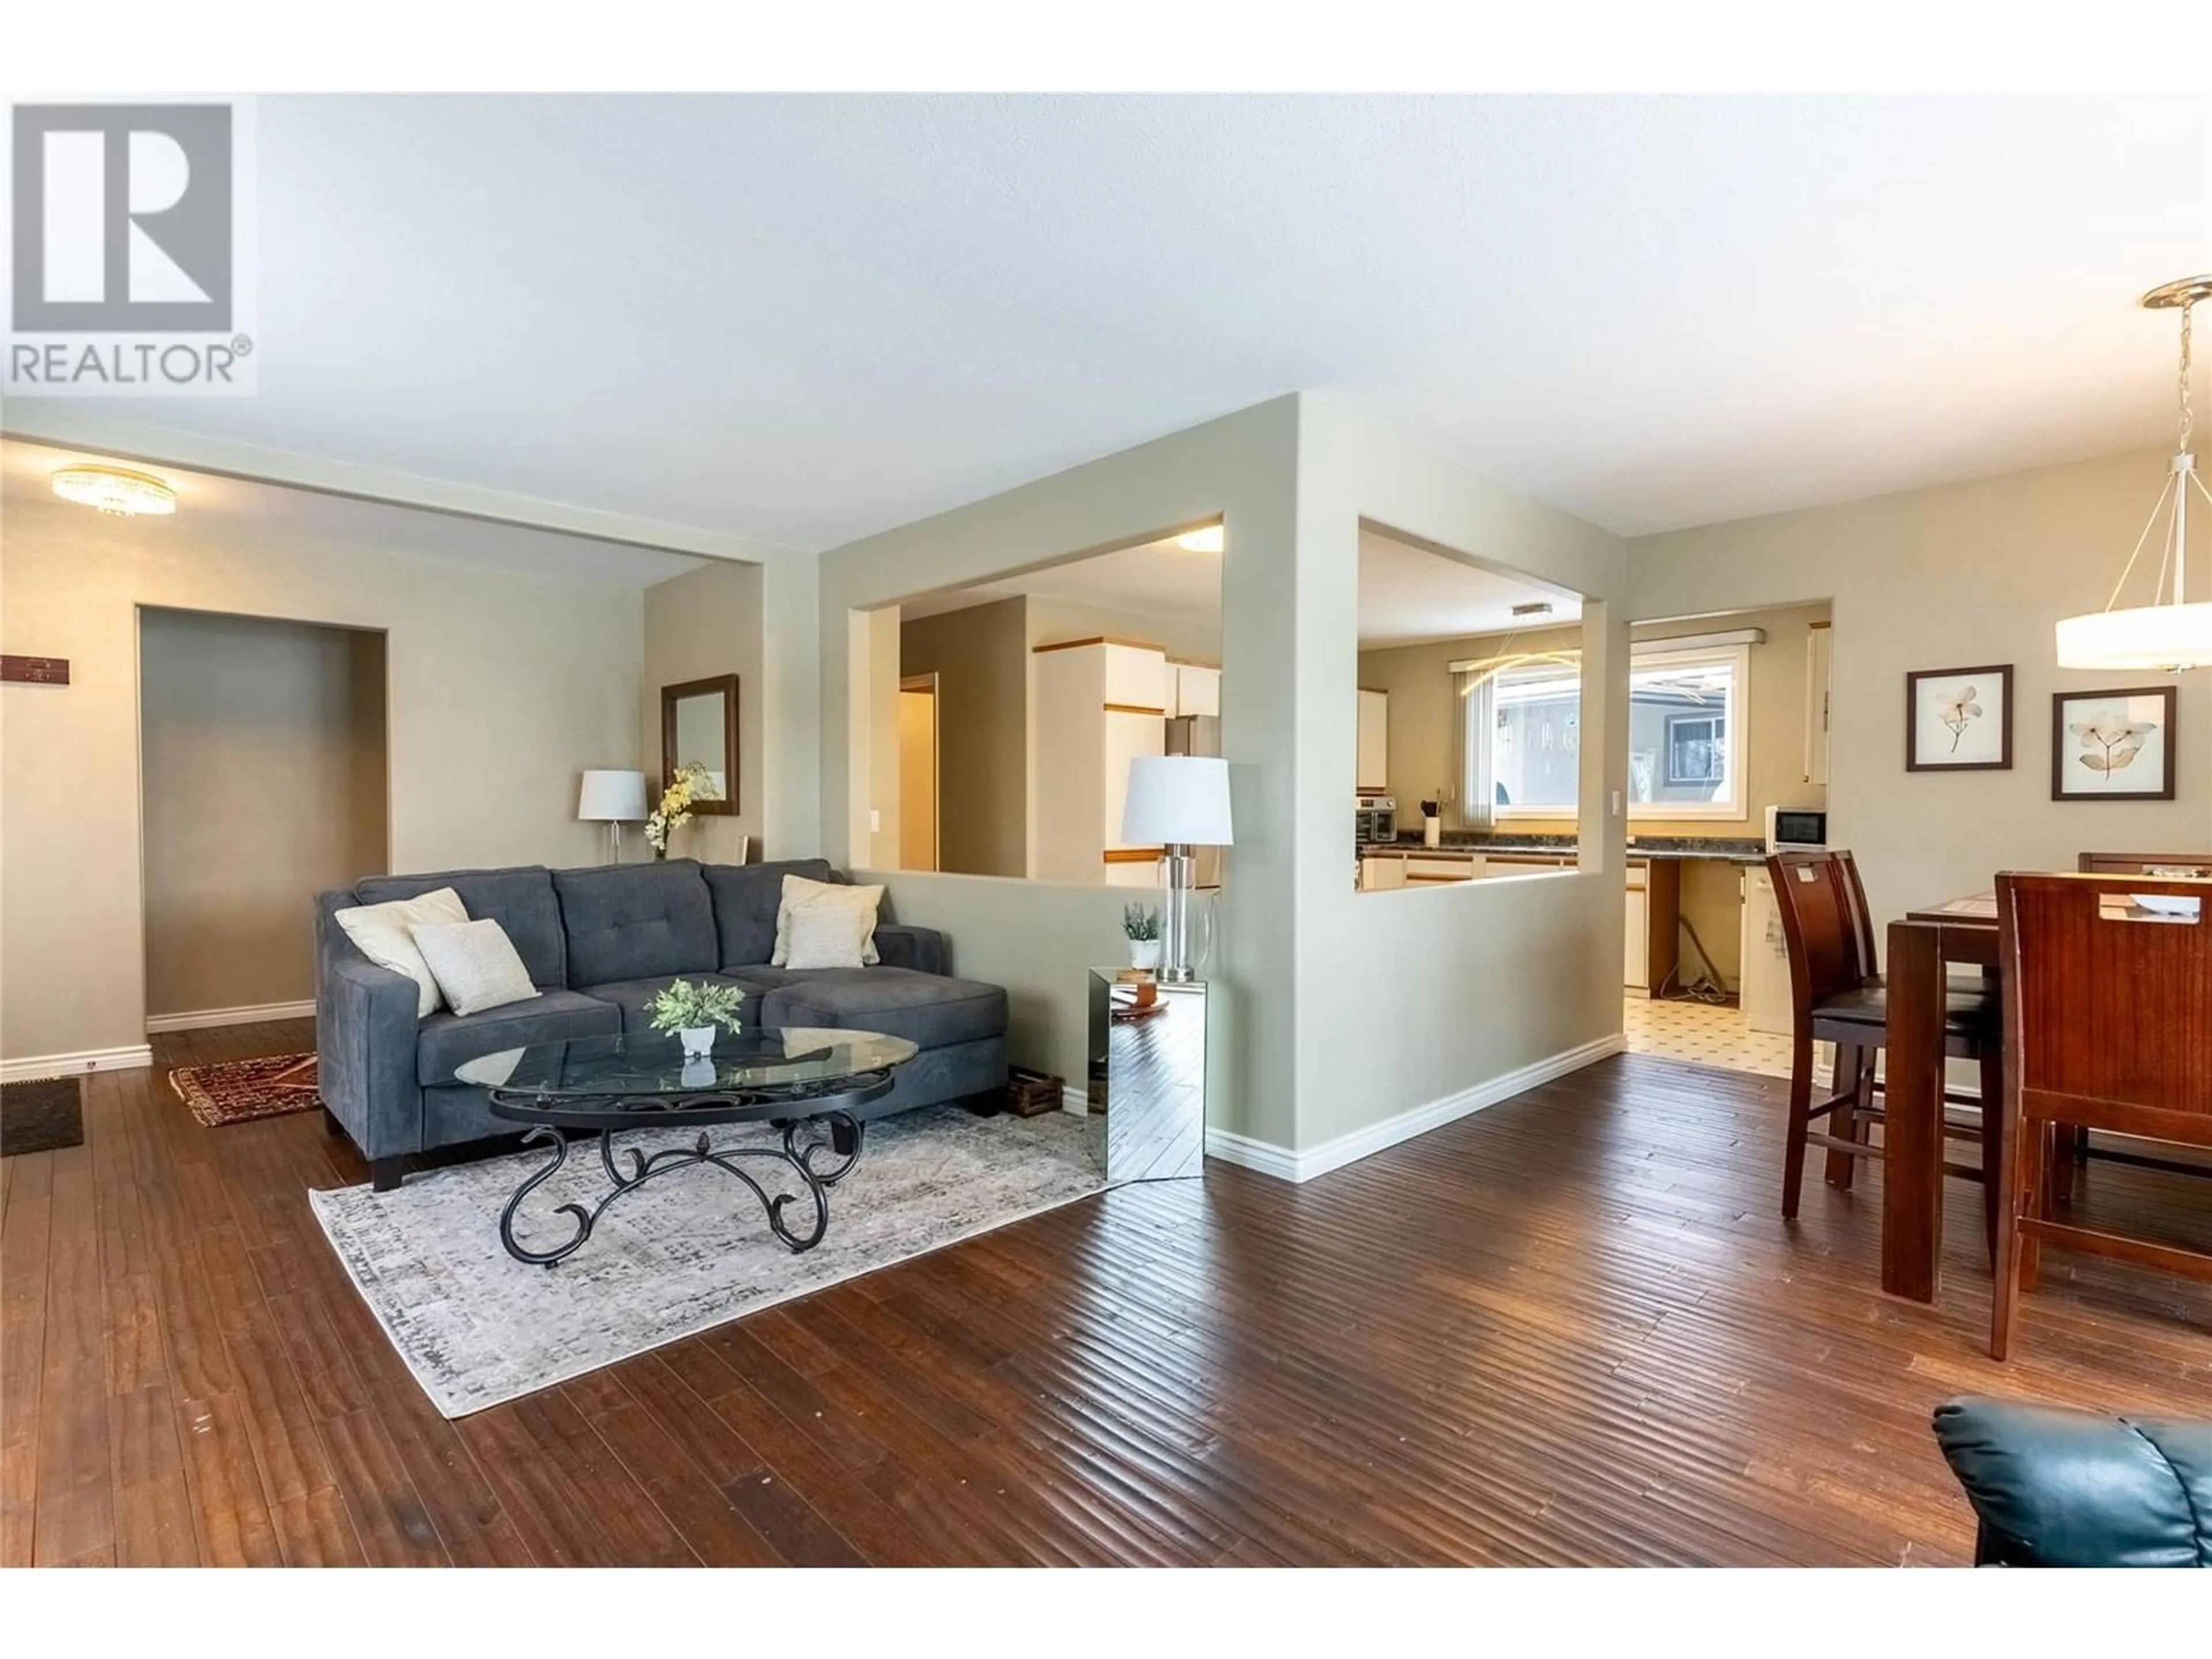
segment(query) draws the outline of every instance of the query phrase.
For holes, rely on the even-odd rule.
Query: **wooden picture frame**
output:
[[[706,759],[713,770],[709,757],[679,755],[679,705],[700,699],[720,697],[721,703],[722,732],[721,770],[726,783],[720,799],[696,800],[689,810],[696,816],[733,816],[739,809],[739,679],[734,673],[662,686],[661,691],[662,763],[660,784],[665,788],[679,767],[690,761]]]
[[[2052,694],[2051,798],[2054,801],[2172,800],[2175,799],[2177,686],[2172,685],[2066,691]],[[2107,738],[2087,742],[2071,730],[2093,713],[2107,715]],[[2124,778],[2122,787],[2114,787],[2111,780],[2134,772],[2135,761],[2154,753],[2158,769]],[[2136,707],[2118,711],[2108,707],[2124,702]],[[2069,767],[2069,758],[2083,758],[2082,766]],[[2140,731],[2148,734],[2130,743],[2131,735]]]
[[[1905,705],[1905,769],[1908,772],[2009,770],[2014,765],[2014,666],[2007,664],[1907,672]],[[1970,699],[1952,719],[1946,719],[1937,699],[1946,691]],[[1940,734],[1950,732],[1948,749]]]

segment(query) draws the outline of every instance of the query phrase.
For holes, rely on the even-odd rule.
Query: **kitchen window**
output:
[[[1629,749],[1629,817],[1647,819],[1743,819],[1748,816],[1744,787],[1749,652],[1744,644],[1669,650],[1661,641],[1632,653]],[[1579,663],[1563,655],[1504,668],[1491,678],[1488,720],[1469,725],[1463,782],[1488,774],[1494,817],[1502,819],[1565,819],[1577,816],[1581,740]],[[1473,744],[1486,742],[1488,767],[1481,768]]]

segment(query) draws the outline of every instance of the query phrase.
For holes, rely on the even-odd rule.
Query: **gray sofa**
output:
[[[893,1091],[866,1110],[868,1118],[1001,1088],[1006,1080],[1006,994],[1001,988],[949,976],[945,937],[935,930],[880,923],[875,935],[879,966],[793,971],[770,966],[782,879],[789,872],[819,881],[844,881],[823,860],[725,866],[683,860],[558,872],[538,866],[378,877],[317,896],[315,982],[319,1089],[327,1110],[368,1158],[379,1191],[398,1186],[406,1155],[518,1132],[490,1113],[484,1091],[456,1082],[455,1068],[477,1057],[535,1042],[650,1030],[647,1004],[673,977],[738,984],[748,992],[741,1011],[747,1028],[842,1027],[880,1031],[915,1041],[922,1051],[896,1073]],[[339,908],[406,898],[450,886],[472,918],[500,921],[542,994],[532,1000],[463,1017],[443,1009],[417,1021],[415,982],[368,961],[332,919]]]

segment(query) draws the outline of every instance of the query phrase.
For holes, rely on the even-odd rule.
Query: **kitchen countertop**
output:
[[[1385,843],[1369,843],[1358,848],[1361,856],[1419,857],[1435,859],[1471,858],[1479,855],[1572,857],[1577,850],[1574,837],[1539,836],[1478,840],[1462,836],[1435,848],[1426,847],[1417,836]],[[1741,865],[1762,865],[1766,855],[1763,845],[1756,839],[1735,837],[1652,836],[1631,844],[1626,849],[1628,860],[1713,860]]]

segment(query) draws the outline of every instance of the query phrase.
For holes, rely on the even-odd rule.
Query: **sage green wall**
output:
[[[919,592],[972,584],[1049,560],[1133,546],[1220,516],[1225,520],[1223,743],[1231,766],[1237,830],[1213,977],[1220,987],[1210,1053],[1214,1124],[1231,1132],[1287,1147],[1296,1133],[1293,995],[1295,704],[1293,526],[1298,399],[1286,397],[823,554],[820,565],[823,820],[827,855],[843,863],[867,844],[868,811],[890,809],[876,844],[896,846],[896,799],[885,802],[869,750],[891,743],[896,720],[865,718],[877,678],[861,658],[886,648],[862,612]],[[1082,1073],[1087,967],[1121,955],[1113,923],[1124,894],[965,875],[909,873],[886,878],[900,919],[945,929],[963,971],[989,964],[1019,1009],[1013,1057],[1077,1079]]]
[[[1470,472],[1327,400],[1300,398],[1296,579],[1296,1009],[1298,1148],[1305,1152],[1352,1141],[1403,1115],[1448,1104],[1492,1081],[1567,1054],[1600,1052],[1620,1040],[1623,911],[1623,822],[1611,809],[1625,787],[1627,636],[1623,544],[1611,534]],[[1354,793],[1358,675],[1358,536],[1362,519],[1415,540],[1542,579],[1584,594],[1582,867],[1570,873],[1364,893],[1355,891],[1349,807]]]

